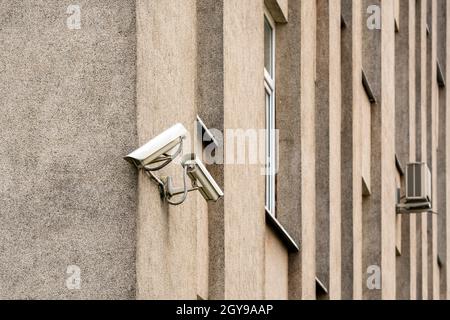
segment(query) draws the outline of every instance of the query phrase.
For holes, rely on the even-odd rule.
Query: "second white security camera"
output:
[[[182,204],[186,199],[188,192],[190,192],[198,190],[202,195],[206,201],[218,201],[224,194],[201,161],[193,154],[187,154],[183,159],[182,163],[184,175],[184,188],[176,189],[172,187],[172,178],[168,177],[164,182],[153,173],[162,169],[182,153],[183,147],[183,142],[187,135],[187,129],[181,124],[176,124],[124,158],[124,159],[133,164],[139,169],[144,170],[160,187],[161,193],[164,198],[169,204],[176,205]],[[176,202],[171,200],[171,197],[184,194],[180,201]],[[193,188],[187,188],[186,181],[187,176],[191,180]]]
[[[199,191],[202,195],[206,201],[211,201],[216,202],[225,195],[222,191],[203,164],[196,156],[195,154],[187,154],[183,159],[182,165],[187,168],[187,174],[192,182],[193,186],[197,187]]]

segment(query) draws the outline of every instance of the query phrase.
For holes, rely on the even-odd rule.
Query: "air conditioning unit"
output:
[[[426,203],[431,204],[432,198],[432,193],[431,174],[427,164],[425,163],[412,163],[407,165],[406,176],[406,196],[405,203],[413,205],[426,204]]]

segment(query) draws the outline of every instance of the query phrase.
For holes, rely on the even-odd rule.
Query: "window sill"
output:
[[[400,176],[404,176],[405,174],[405,172],[402,164],[397,154],[395,156],[396,163],[396,167]]]
[[[327,288],[323,283],[318,277],[315,278],[316,282],[316,294],[319,296],[328,295],[328,290]]]
[[[399,249],[398,245],[396,245],[396,257],[401,257],[402,255],[400,248]]]
[[[439,268],[443,268],[445,264],[444,261],[444,259],[440,256],[442,255],[438,254],[437,259],[437,261]]]
[[[266,214],[266,222],[275,232],[276,233],[287,248],[289,252],[293,253],[297,253],[300,251],[299,247],[292,237],[289,234],[286,230],[276,218],[274,217],[266,210],[265,212]]]
[[[362,77],[363,87],[368,98],[370,103],[373,104],[377,104],[377,101],[375,95],[373,91],[366,74],[364,70],[362,68]]]

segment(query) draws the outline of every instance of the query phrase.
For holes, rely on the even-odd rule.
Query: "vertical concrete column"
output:
[[[432,195],[433,211],[437,213],[438,207],[438,186],[437,182],[438,178],[437,155],[438,137],[438,118],[439,96],[439,90],[437,80],[437,39],[438,34],[437,25],[437,0],[431,0],[431,34],[432,38],[431,63],[431,133],[432,181]],[[436,214],[431,214],[431,221],[432,232],[431,237],[431,275],[432,289],[430,294],[434,300],[439,300],[440,296],[439,283],[438,247],[438,218]]]
[[[341,129],[341,54],[340,50],[341,20],[340,0],[331,2],[323,0],[318,0],[317,5],[317,62],[316,101],[316,196],[317,233],[316,260],[317,276],[329,291],[329,299],[340,299],[341,293],[341,212],[340,204],[341,194],[341,178],[340,174],[341,158],[341,142],[340,137]]]
[[[196,70],[197,66],[196,29],[196,7],[195,0],[173,1],[169,2],[162,0],[149,1],[139,0],[136,4],[137,26],[137,111],[139,144],[141,145],[175,123],[182,122],[193,137],[194,131],[193,125],[196,117]],[[161,200],[158,188],[146,175],[141,173],[139,179],[139,191],[137,225],[137,251],[136,255],[137,299],[196,299],[198,294],[197,279],[197,212],[204,212],[204,201],[196,194],[191,194],[183,205],[178,207],[169,206]],[[176,183],[182,183],[182,166],[172,165],[159,174],[174,177]],[[190,148],[186,143],[184,151],[188,152]]]
[[[416,0],[409,0],[409,13],[408,17],[409,33],[409,84],[408,88],[409,96],[409,128],[410,132],[409,139],[409,162],[416,162]],[[417,300],[417,219],[416,215],[411,215],[409,218],[410,225],[409,230],[409,238],[410,272],[410,300]]]
[[[382,128],[383,116],[383,107],[382,85],[383,87],[382,76],[383,63],[382,56],[382,32],[387,26],[384,25],[384,12],[383,7],[384,3],[380,0],[376,1],[364,0],[363,3],[364,20],[363,25],[363,41],[362,46],[363,68],[371,88],[376,101],[371,104],[371,183],[370,187],[371,193],[369,197],[365,201],[363,216],[363,272],[374,266],[380,268],[382,275],[385,271],[382,267],[382,208],[383,204],[382,200],[383,176],[383,132]],[[365,23],[369,17],[367,8],[379,8],[382,29],[370,28]],[[364,299],[381,299],[382,291],[366,286],[364,281],[363,285]],[[394,175],[390,178],[395,182]],[[368,279],[366,275],[363,280]],[[393,162],[395,165],[395,158]]]
[[[414,151],[415,155],[413,158],[414,162],[421,161],[422,141],[422,129],[421,120],[422,114],[421,110],[422,98],[422,55],[422,40],[424,33],[422,17],[422,9],[423,5],[422,1],[415,1],[415,45],[414,49],[415,53],[415,84],[415,120],[415,147]],[[415,267],[416,280],[411,283],[416,288],[415,299],[422,299],[422,229],[422,219],[421,215],[416,215],[412,222],[411,229],[413,229],[413,225],[416,224],[416,231],[411,233],[411,241],[416,241],[414,246],[416,250],[412,253],[412,257],[416,264],[412,267],[412,271]]]
[[[300,0],[301,12],[301,36],[303,40],[301,50],[301,78],[300,89],[302,102],[301,103],[301,135],[302,139],[301,146],[301,176],[303,188],[301,192],[302,202],[301,206],[302,228],[301,254],[302,256],[302,299],[310,300],[316,298],[316,262],[315,256],[316,252],[316,229],[315,224],[316,214],[315,203],[316,199],[315,186],[315,107],[315,71],[316,43],[316,0]]]
[[[382,288],[381,292],[368,288],[363,292],[366,299],[396,299],[396,254],[395,250],[396,218],[395,198],[396,192],[395,178],[396,173],[395,160],[395,36],[394,1],[382,1],[374,3],[368,0],[365,4],[381,6],[381,30],[368,30],[364,32],[363,45],[364,69],[377,101],[372,107],[372,177],[370,210],[364,213],[364,248],[363,252],[364,262],[363,266],[367,268],[372,265],[377,265],[381,267],[382,277]]]
[[[410,162],[410,150],[411,138],[414,134],[411,127],[410,119],[411,105],[411,72],[415,72],[411,68],[411,50],[410,45],[411,37],[411,33],[414,34],[414,28],[410,29],[411,5],[410,1],[399,1],[399,12],[398,19],[399,29],[396,35],[396,140],[396,151],[398,159],[403,166]],[[403,300],[410,299],[411,277],[410,232],[410,216],[397,215],[397,224],[401,224],[400,234],[396,237],[401,237],[400,242],[400,254],[397,258],[397,298]]]
[[[433,76],[432,78],[433,70],[433,39],[435,32],[433,29],[432,8],[432,4],[433,0],[427,0],[427,58],[426,63],[427,73],[426,78],[427,94],[426,117],[426,129],[427,135],[426,142],[427,156],[426,161],[430,169],[432,180],[432,187],[434,182],[433,177],[434,168],[433,163],[433,106]],[[427,265],[428,274],[427,279],[428,287],[427,292],[429,300],[433,298],[433,267],[432,263],[433,259],[433,225],[432,221],[433,219],[431,214],[427,213]]]
[[[446,191],[447,187],[446,180],[446,172],[445,161],[447,142],[445,133],[446,123],[446,92],[445,87],[447,62],[446,59],[446,40],[447,32],[446,28],[447,10],[447,1],[442,0],[438,0],[437,9],[437,23],[438,27],[437,44],[437,58],[440,68],[438,71],[444,82],[439,84],[438,103],[438,129],[437,166],[438,173],[437,178],[437,189],[438,197],[437,201],[438,223],[438,254],[440,273],[439,281],[440,293],[440,297],[445,300],[447,266],[445,262],[446,258],[446,234],[445,230],[446,220],[446,208],[447,204]]]
[[[410,2],[409,1],[400,1],[399,28],[398,32],[396,34],[396,58],[395,62],[396,66],[396,124],[396,154],[402,165],[406,165],[409,161],[410,136],[413,132],[410,131],[409,123],[410,113],[409,109],[410,101],[410,91],[409,87],[410,83],[410,33],[411,35],[409,22],[410,16]]]
[[[420,147],[420,161],[429,163],[428,160],[428,151],[427,112],[428,99],[427,76],[427,61],[428,53],[427,24],[428,0],[420,0],[420,25],[419,29],[420,37],[420,66],[421,70],[420,85],[420,128],[421,126],[420,137],[421,142]],[[424,213],[420,214],[421,218],[421,283],[422,299],[427,300],[429,296],[429,286],[428,249],[428,213]]]
[[[342,193],[341,170],[341,160],[342,104],[342,90],[341,79],[342,71],[341,48],[341,27],[342,23],[341,14],[341,0],[331,2],[330,8],[330,65],[329,69],[330,75],[330,142],[330,209],[330,266],[329,291],[329,296],[331,300],[341,299],[342,265],[342,254],[341,241],[342,237],[341,226],[342,219],[341,210]]]
[[[381,208],[382,212],[381,216],[382,224],[382,299],[394,300],[396,296],[396,270],[395,235],[396,189],[395,182],[393,178],[396,174],[395,159],[395,49],[395,32],[394,5],[393,1],[387,0],[382,0],[382,37],[381,41],[382,49],[382,74],[381,78],[382,88],[382,99],[381,103],[382,119],[380,128],[382,131],[381,161],[382,165],[382,204]]]
[[[289,0],[288,5],[289,23],[277,25],[277,50],[276,54],[277,60],[276,70],[277,84],[276,104],[277,112],[277,127],[283,129],[279,131],[279,165],[277,189],[277,217],[297,243],[301,243],[302,237],[302,218],[301,214],[302,202],[301,194],[304,187],[299,172],[301,172],[302,142],[302,95],[300,89],[302,80],[301,55],[304,40],[301,33],[301,9],[300,0]],[[302,298],[302,254],[293,252],[289,257],[289,299],[298,300]]]
[[[224,187],[226,194],[224,201],[224,235],[225,257],[225,299],[264,299],[264,279],[265,209],[264,203],[265,187],[264,164],[234,165],[233,160],[226,158],[227,164],[224,170]],[[252,1],[228,0],[223,2],[224,48],[223,66],[224,72],[224,130],[231,129],[265,129],[263,71],[264,73],[264,18],[263,1]],[[233,142],[225,138],[225,151],[228,144]]]
[[[447,200],[446,195],[447,184],[446,181],[446,168],[445,164],[447,144],[446,134],[446,94],[445,83],[439,84],[438,111],[438,139],[437,162],[438,173],[437,178],[437,189],[438,197],[437,201],[438,223],[438,258],[440,262],[440,272],[439,276],[440,298],[446,300],[446,279],[447,275],[446,256],[446,213]],[[447,63],[446,59],[447,43],[446,39],[447,33],[446,26],[447,12],[447,1],[443,0],[438,0],[437,17],[438,32],[437,39],[437,58],[440,68],[440,75],[442,75],[442,80],[446,81],[446,73]]]
[[[223,9],[223,0],[197,0],[197,20],[198,62],[197,66],[198,86],[197,98],[198,106],[198,114],[210,129],[219,130],[221,134],[216,136],[223,154],[223,139],[219,142],[219,136],[223,137],[224,119],[224,36]],[[209,270],[204,271],[208,274],[208,291],[209,299],[225,299],[225,229],[224,201],[208,204],[208,219]],[[208,169],[218,184],[223,188],[224,176],[224,164],[219,163],[208,166]],[[228,191],[223,189],[224,193]]]
[[[427,66],[426,62],[427,52],[427,26],[426,22],[427,12],[427,0],[416,1],[416,19],[415,29],[416,39],[415,43],[416,71],[416,125],[416,153],[415,162],[427,161],[426,152],[426,106],[427,98],[426,75]],[[427,214],[418,214],[416,218],[416,235],[417,255],[416,259],[417,265],[417,299],[427,299],[428,278],[427,275],[428,271],[427,256],[428,247],[427,246]]]
[[[446,286],[444,294],[445,299],[450,299],[450,278],[449,274],[450,258],[450,206],[447,205],[444,213],[446,217],[445,229],[446,239],[445,257],[446,273]],[[450,147],[446,147],[445,154],[445,181],[447,186],[445,191],[446,199],[450,199]],[[447,4],[446,12],[447,16],[446,23],[446,45],[450,44],[450,23],[449,19],[450,15],[450,5]],[[446,111],[445,118],[445,138],[446,145],[449,138],[450,140],[450,112]],[[450,104],[450,85],[447,85],[445,89],[446,93],[445,102],[445,110]],[[450,50],[446,49],[445,58],[447,65],[450,61]],[[448,66],[445,71],[445,75],[447,82],[450,78],[450,69]]]
[[[342,0],[342,15],[346,25],[342,32],[342,69],[346,71],[342,73],[342,157],[341,167],[342,195],[341,209],[342,213],[342,299],[362,299],[362,246],[361,213],[362,209],[361,156],[361,148],[360,107],[360,98],[362,82],[361,30],[362,26],[361,13],[362,8],[360,0]]]

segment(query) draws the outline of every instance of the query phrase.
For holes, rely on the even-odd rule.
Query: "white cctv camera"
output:
[[[187,131],[183,125],[178,123],[169,129],[165,131],[144,145],[124,158],[124,159],[133,164],[139,169],[144,169],[148,171],[156,171],[161,169],[168,165],[172,161],[182,152],[183,139],[186,139]],[[178,150],[171,154],[168,153],[177,147],[178,145]]]
[[[194,154],[189,154],[184,157],[182,162],[183,172],[183,188],[174,188],[172,177],[161,179],[156,176],[154,172],[162,169],[172,162],[176,157],[182,153],[183,147],[183,141],[187,135],[187,131],[184,126],[179,123],[162,133],[123,159],[135,165],[138,169],[142,169],[151,179],[157,183],[160,189],[161,197],[171,205],[181,205],[187,198],[188,193],[198,190],[207,201],[218,201],[224,194],[203,164]],[[191,181],[192,187],[188,189],[187,182],[188,176]],[[179,200],[172,200],[177,196]]]
[[[203,164],[200,159],[197,158],[195,154],[188,154],[183,157],[182,165],[187,171],[187,175],[191,180],[192,184],[202,195],[206,201],[211,201],[216,202],[225,195],[212,177],[209,172]]]

